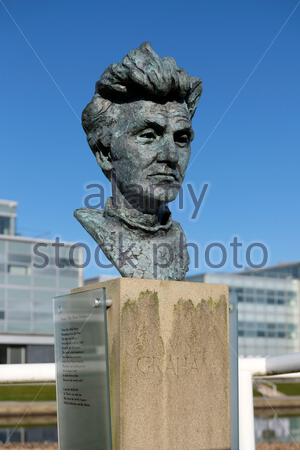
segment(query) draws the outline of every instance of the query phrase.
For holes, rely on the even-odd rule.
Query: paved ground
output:
[[[0,450],[53,450],[57,450],[57,443],[24,443],[26,444],[10,443],[12,444],[8,444],[0,445]],[[300,443],[296,444],[291,444],[276,442],[278,443],[266,444],[259,444],[258,450],[300,450]]]
[[[285,443],[275,442],[273,443],[262,443],[258,444],[257,449],[258,450],[300,450],[300,442],[298,443]]]
[[[52,443],[47,442],[43,443],[26,443],[22,444],[18,443],[2,444],[0,444],[0,450],[57,450],[57,443]]]

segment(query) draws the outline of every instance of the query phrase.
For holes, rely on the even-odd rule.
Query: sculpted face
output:
[[[114,128],[110,148],[111,159],[117,186],[119,190],[129,202],[135,201],[146,206],[156,206],[163,202],[169,202],[175,199],[183,180],[190,156],[190,144],[193,137],[193,133],[186,103],[170,102],[163,104],[141,100],[130,103],[119,104],[120,110],[117,122]]]

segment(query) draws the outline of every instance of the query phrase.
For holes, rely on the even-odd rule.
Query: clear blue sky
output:
[[[197,219],[191,222],[192,203],[187,201],[182,211],[175,202],[173,217],[182,223],[189,240],[199,244],[201,261],[205,245],[217,241],[227,246],[234,236],[238,236],[245,246],[254,241],[263,242],[269,249],[269,264],[299,259],[300,228],[298,214],[299,210],[300,78],[299,46],[300,40],[300,7],[295,0],[214,0],[130,2],[116,1],[0,0],[0,46],[1,68],[0,82],[1,104],[0,121],[1,183],[0,198],[17,200],[19,204],[18,231],[25,235],[87,242],[93,250],[95,245],[72,215],[74,209],[82,206],[86,183],[99,182],[108,186],[89,149],[80,122],[81,111],[93,94],[95,81],[109,64],[119,60],[131,49],[147,39],[160,55],[173,55],[180,66],[203,80],[203,94],[194,120],[195,138],[192,151],[192,161],[186,176],[186,183],[193,183],[199,193],[204,182],[210,185]],[[86,271],[86,275],[95,275],[98,269],[92,264]],[[231,253],[224,270],[233,270]],[[204,265],[190,273],[205,271]]]

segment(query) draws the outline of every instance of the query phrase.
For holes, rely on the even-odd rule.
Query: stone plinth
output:
[[[106,286],[107,298],[113,300],[108,312],[110,383],[113,443],[113,449],[230,449],[230,386],[228,300],[228,290],[225,286],[188,282],[166,281],[125,278],[121,278],[90,285],[86,289]]]

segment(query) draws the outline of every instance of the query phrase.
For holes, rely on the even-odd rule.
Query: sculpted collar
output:
[[[111,196],[106,202],[104,210],[104,217],[108,216],[113,217],[118,219],[129,227],[142,230],[146,232],[156,232],[159,230],[169,230],[172,225],[172,220],[171,213],[167,207],[164,208],[164,212],[162,218],[166,218],[166,223],[164,224],[157,222],[157,215],[149,214],[144,214],[133,208],[121,207],[117,207],[113,205]]]

